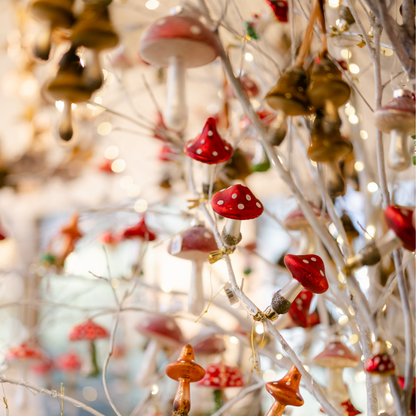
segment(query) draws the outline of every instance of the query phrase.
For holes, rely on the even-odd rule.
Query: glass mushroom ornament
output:
[[[207,65],[216,59],[218,55],[218,48],[216,36],[198,20],[190,16],[179,14],[160,18],[145,30],[140,40],[139,53],[143,60],[156,66],[163,67],[168,67],[167,91],[167,102],[163,120],[167,128],[176,131],[180,131],[184,129],[187,123],[188,115],[185,86],[186,69]]]
[[[137,373],[136,380],[138,387],[147,387],[152,381],[153,377],[157,371],[157,354],[163,349],[172,349],[177,348],[185,341],[182,333],[174,318],[161,315],[148,315],[136,325],[136,330],[144,336],[148,338],[149,341],[144,354],[140,368]]]
[[[215,405],[215,412],[219,410],[224,404],[224,390],[228,388],[241,387],[244,385],[243,375],[242,374],[238,367],[231,367],[220,362],[218,363],[210,364],[206,369],[205,377],[197,383],[200,386],[211,388],[213,389],[213,393]]]
[[[241,221],[254,219],[258,217],[262,214],[264,209],[262,204],[254,195],[249,188],[244,185],[237,184],[218,192],[212,197],[211,204],[213,210],[218,214],[228,219],[222,231],[222,235],[224,243],[227,247],[232,247],[236,245],[241,241],[242,237],[240,230],[241,226]]]
[[[268,382],[266,385],[266,391],[271,394],[275,401],[265,416],[282,416],[286,406],[292,406],[299,407],[303,405],[304,401],[299,390],[301,375],[295,366],[292,366],[286,375],[281,379],[275,382]]]
[[[203,378],[205,374],[205,370],[194,361],[194,354],[192,346],[188,344],[184,346],[177,361],[168,365],[165,370],[168,377],[179,382],[173,404],[172,415],[184,416],[188,416],[191,407],[190,388],[190,383],[197,382]]]
[[[87,86],[94,90],[100,88],[103,82],[103,75],[100,62],[100,54],[103,50],[113,48],[119,43],[119,38],[111,23],[109,14],[108,5],[113,0],[84,0],[84,8],[82,12],[78,17],[76,22],[72,28],[71,40],[74,46],[78,47],[82,46],[93,52],[92,60],[86,64],[84,74],[84,79]]]
[[[39,20],[43,22],[44,27],[36,39],[34,47],[34,54],[38,59],[47,60],[49,59],[52,43],[52,34],[55,29],[69,29],[75,20],[72,10],[74,2],[74,0],[36,0],[31,3],[30,8],[31,13]]]
[[[400,206],[388,206],[385,211],[384,215],[388,230],[386,234],[378,241],[367,245],[359,251],[359,253],[351,257],[346,260],[347,267],[351,270],[359,268],[363,266],[371,266],[377,264],[384,256],[389,254],[397,248],[402,247],[409,251],[414,252],[416,248],[416,233],[415,226],[412,220],[414,209]]]
[[[100,339],[108,338],[109,334],[107,330],[90,320],[87,321],[72,328],[70,332],[69,337],[70,341],[87,341],[90,352],[90,358],[91,368],[87,375],[90,377],[94,377],[98,375],[100,371],[97,360],[97,352],[95,342]]]
[[[276,320],[279,315],[286,314],[294,301],[302,289],[306,289],[313,293],[320,294],[325,293],[329,288],[325,273],[325,269],[324,264],[321,258],[314,254],[309,255],[286,255],[284,259],[284,263],[292,275],[293,279],[285,286],[274,294],[272,300],[271,305],[264,311],[264,315],[272,321]]]
[[[89,100],[94,90],[86,86],[83,74],[84,68],[81,66],[80,59],[76,53],[76,48],[71,47],[69,51],[64,54],[59,64],[59,68],[57,74],[47,87],[47,91],[53,99],[64,103],[63,112],[58,129],[60,138],[65,142],[69,142],[72,138],[74,133],[72,122],[72,104],[82,102]]]
[[[232,155],[233,151],[233,147],[218,134],[216,127],[216,122],[214,118],[210,117],[206,121],[202,132],[194,139],[188,141],[184,148],[185,154],[197,161],[203,163],[203,183],[202,188],[204,196],[208,197],[211,172],[210,171],[210,165],[226,162]]]
[[[205,303],[204,299],[203,278],[203,265],[210,253],[218,248],[214,237],[211,231],[202,225],[198,225],[190,228],[175,236],[170,242],[168,249],[169,254],[179,258],[192,261],[191,283],[188,295],[188,311],[196,315],[201,314],[204,308]]]
[[[388,164],[390,168],[397,171],[401,171],[407,169],[411,163],[411,157],[409,149],[408,136],[415,135],[415,120],[416,116],[415,103],[409,90],[398,89],[394,91],[394,97],[387,105],[376,110],[374,114],[375,126],[384,133],[390,134],[390,144],[388,154]]]
[[[361,362],[360,357],[347,348],[341,341],[341,335],[335,335],[331,341],[327,345],[324,350],[313,359],[314,364],[323,367],[328,368],[328,386],[326,390],[328,399],[334,407],[336,409],[342,414],[347,412],[349,416],[354,416],[362,413],[355,409],[351,402],[349,395],[342,376],[343,369],[349,367],[355,367]]]

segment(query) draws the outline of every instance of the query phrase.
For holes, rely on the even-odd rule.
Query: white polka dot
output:
[[[385,369],[385,365],[383,364],[382,363],[379,367],[379,370],[383,371]]]
[[[171,321],[167,321],[165,325],[169,330],[174,330],[175,328],[175,324]]]
[[[320,270],[320,273],[323,277],[324,275],[324,274],[322,270]]]
[[[227,146],[225,146],[225,150],[227,150],[228,152],[229,148],[228,146]]]
[[[166,19],[162,19],[158,21],[157,24],[158,25],[160,26],[166,23]]]
[[[302,261],[306,264],[309,264],[309,261],[305,259]]]
[[[338,350],[337,354],[340,355],[345,355],[345,351],[343,350]]]
[[[290,381],[289,381],[285,383],[287,384],[285,385],[290,385]]]
[[[391,361],[388,365],[388,368],[391,368],[389,369],[393,368],[393,364]]]
[[[250,195],[246,195],[246,199],[249,201],[251,201],[251,196]]]
[[[205,139],[202,139],[201,142],[201,144],[204,144],[205,143]]]
[[[389,359],[387,358],[389,358],[387,354],[384,354],[382,357],[382,359],[385,361]]]
[[[212,153],[213,156],[218,156],[218,152],[215,151],[213,152]]]
[[[213,136],[213,132],[210,130],[211,131],[207,131],[209,132],[207,133],[209,137]]]
[[[220,200],[216,203],[219,205],[223,205],[224,203],[224,201],[222,200]]]
[[[235,192],[233,195],[232,193],[232,198],[235,199],[237,198],[237,194]]]
[[[245,82],[247,87],[249,87],[253,86],[253,82],[250,80],[246,80],[246,82]]]
[[[261,204],[258,202],[256,202],[256,206],[259,208],[261,208]]]
[[[409,213],[407,210],[403,209],[400,210],[402,214],[406,216],[410,214]]]
[[[337,347],[333,344],[330,344],[329,349],[332,350],[336,348]]]
[[[241,210],[244,209],[244,205],[242,204],[238,204],[238,208]]]
[[[311,260],[315,262],[318,260],[314,257],[312,257]]]
[[[374,362],[375,364],[379,364],[381,360],[380,357],[376,356],[378,357],[375,357]]]
[[[197,154],[201,154],[202,153],[202,149],[197,149],[196,152]]]
[[[196,35],[200,34],[202,31],[202,29],[198,26],[194,25],[190,27],[191,34],[192,33]]]
[[[307,299],[307,298],[306,294],[303,293],[300,297],[303,299]]]
[[[192,143],[189,143],[187,146],[189,149],[192,145]]]
[[[205,231],[203,235],[206,239],[212,238],[211,237],[211,233],[210,233],[207,231]]]

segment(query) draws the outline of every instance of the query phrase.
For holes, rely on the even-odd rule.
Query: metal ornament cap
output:
[[[298,281],[303,287],[313,293],[320,294],[325,293],[329,288],[325,273],[325,267],[321,258],[314,254],[309,255],[285,255],[284,262],[286,266],[291,273],[294,279]]]
[[[202,132],[194,139],[188,141],[184,148],[185,154],[197,161],[208,164],[217,164],[229,160],[233,152],[233,146],[221,138],[216,129],[216,122],[214,118],[210,117],[206,121]]]

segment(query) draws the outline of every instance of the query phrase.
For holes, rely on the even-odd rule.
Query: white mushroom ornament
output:
[[[360,357],[347,348],[341,341],[341,336],[336,334],[321,353],[316,356],[313,361],[317,365],[323,367],[328,368],[328,384],[327,391],[328,399],[334,407],[346,416],[354,416],[361,413],[352,405],[347,388],[343,380],[342,375],[343,369],[349,367],[356,367],[360,362]]]
[[[192,261],[191,284],[188,297],[188,308],[189,312],[198,315],[203,312],[204,306],[203,274],[203,265],[206,260],[209,253],[217,249],[217,245],[214,237],[211,231],[201,224],[190,228],[175,236],[171,241],[168,247],[169,254],[179,258]]]
[[[185,87],[186,69],[207,65],[217,58],[219,49],[216,36],[198,20],[193,17],[181,14],[167,16],[157,20],[145,30],[140,40],[139,53],[143,60],[156,66],[168,68],[167,86],[168,90],[167,103],[164,115],[164,124],[173,131],[182,131],[187,124],[188,112],[185,98],[186,94]]]

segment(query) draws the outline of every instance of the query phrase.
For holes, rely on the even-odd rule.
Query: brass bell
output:
[[[300,66],[295,66],[290,68],[283,74],[274,88],[269,91],[266,97],[266,101],[271,107],[277,111],[282,111],[287,116],[295,116],[306,115],[310,113],[308,99],[306,94],[307,84],[307,75],[304,69]]]
[[[54,100],[64,102],[63,115],[59,127],[59,135],[64,141],[68,141],[73,137],[72,118],[72,113],[71,104],[89,100],[92,94],[93,90],[86,86],[83,76],[83,68],[78,57],[75,52],[77,48],[71,47],[70,51],[64,54],[59,64],[58,72],[55,78],[51,81],[47,87],[49,93]]]
[[[351,25],[355,23],[355,20],[349,8],[349,7],[342,5],[339,9],[339,20],[337,24],[338,29],[341,31],[347,31]]]
[[[352,145],[342,137],[339,130],[340,122],[336,123],[328,123],[326,114],[320,111],[318,111],[311,128],[311,145],[308,150],[308,157],[315,162],[324,162],[326,167],[326,185],[329,193],[332,198],[337,196],[344,195],[346,190],[346,186],[345,181],[340,169],[339,160],[351,151]]]
[[[112,25],[110,20],[108,6],[111,1],[95,0],[88,0],[85,4],[84,8],[73,27],[71,38],[72,43],[76,46],[82,46],[92,50],[93,54],[92,62],[88,65],[86,65],[85,80],[88,86],[95,90],[101,87],[103,80],[99,54],[102,50],[115,47],[119,43],[119,38]]]
[[[38,19],[46,23],[45,27],[37,38],[34,48],[34,54],[37,58],[48,61],[51,48],[51,39],[53,30],[57,28],[62,28],[66,29],[70,28],[75,20],[72,11],[74,0],[35,0],[30,6],[31,13]]]
[[[344,212],[342,216],[341,215],[341,220],[346,233],[346,235],[350,244],[352,244],[355,239],[359,237],[359,233],[354,226],[353,222],[352,221],[348,215]]]
[[[324,56],[315,60],[310,77],[310,83],[307,91],[307,95],[310,102],[315,109],[325,109],[325,112],[331,117],[336,117],[337,109],[348,101],[351,91],[349,85],[343,80],[340,72],[336,66],[327,56]]]

